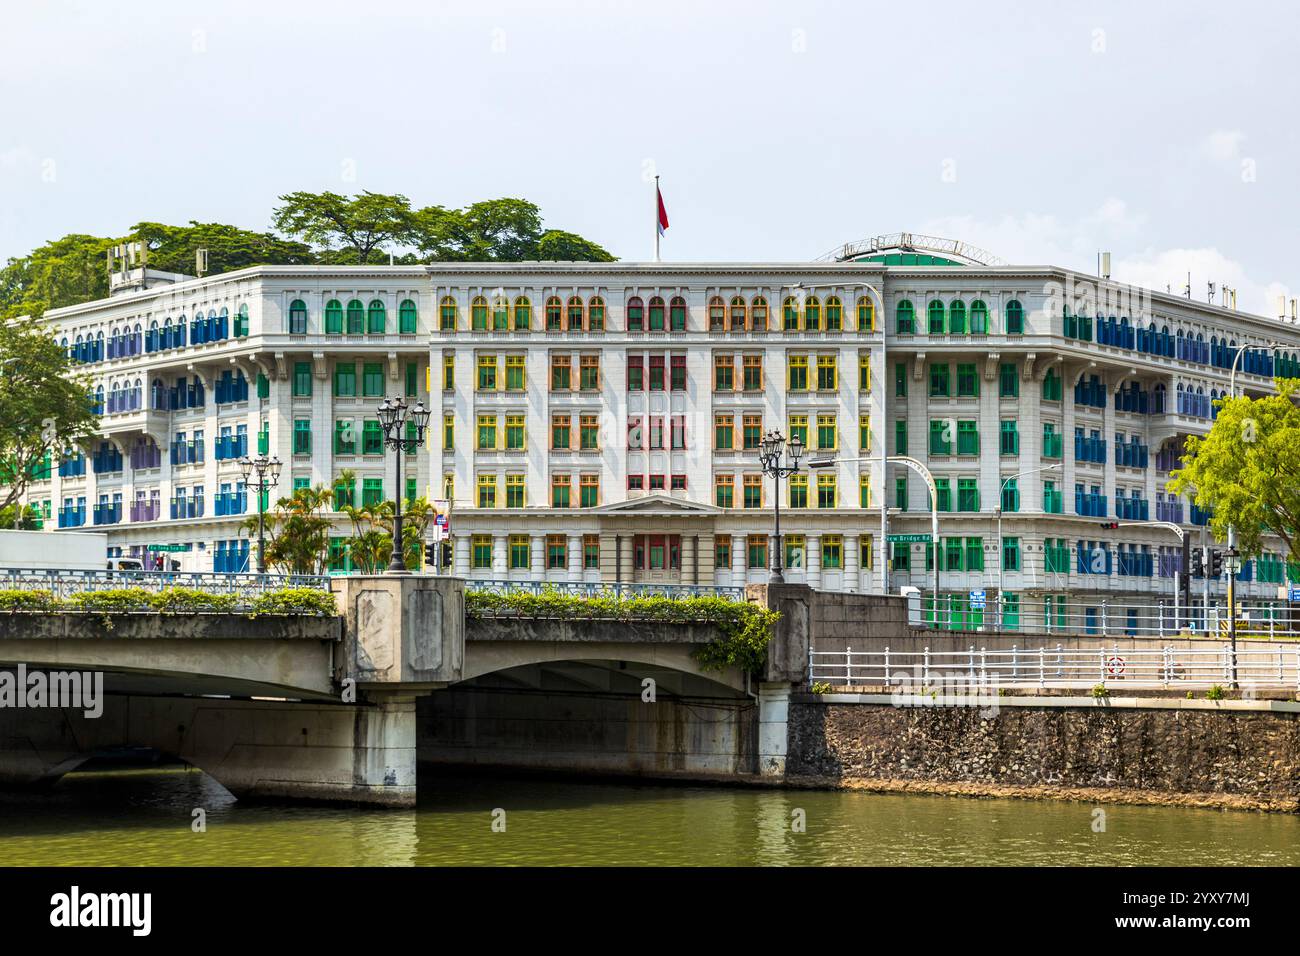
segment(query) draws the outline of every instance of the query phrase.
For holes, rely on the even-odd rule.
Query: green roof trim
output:
[[[858,262],[876,262],[888,265],[913,266],[961,266],[965,264],[938,256],[919,253],[881,253],[865,256],[855,257],[853,261]]]

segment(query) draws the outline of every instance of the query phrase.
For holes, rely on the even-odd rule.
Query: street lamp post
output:
[[[770,584],[784,584],[782,564],[782,544],[780,526],[780,479],[800,472],[800,462],[804,448],[801,439],[796,435],[787,440],[779,430],[773,430],[764,435],[760,443],[760,461],[763,474],[774,478],[775,489],[774,502],[774,552],[771,564]],[[784,463],[788,451],[789,464]]]
[[[276,457],[268,459],[265,455],[254,459],[244,456],[238,462],[246,489],[256,489],[258,508],[258,537],[257,574],[266,574],[265,551],[265,492],[278,484],[283,463]]]
[[[1005,557],[1002,520],[1003,516],[1002,500],[1009,483],[1023,477],[1042,472],[1057,470],[1063,466],[1058,463],[1027,470],[1008,477],[1001,482],[997,505],[998,569],[998,609],[997,620],[998,630],[1001,631],[1004,617],[1004,590],[1003,577]]]
[[[1229,635],[1231,648],[1231,688],[1238,689],[1238,684],[1236,621],[1235,592],[1235,577],[1240,567],[1240,553],[1231,543],[1224,553],[1224,569],[1227,575],[1227,594]]]
[[[431,413],[419,402],[410,409],[402,398],[384,399],[378,409],[378,415],[386,446],[394,449],[396,457],[396,483],[392,554],[387,573],[404,574],[408,572],[404,559],[404,547],[401,502],[402,493],[401,472],[401,462],[404,454],[424,444],[427,425]],[[405,434],[408,423],[414,426],[414,435],[409,437]]]

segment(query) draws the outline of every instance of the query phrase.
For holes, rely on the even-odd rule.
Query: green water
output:
[[[475,865],[564,864],[674,865],[953,864],[1300,865],[1300,817],[1245,812],[1106,806],[1105,832],[1094,832],[1092,804],[583,781],[553,778],[453,775],[434,771],[421,776],[421,806],[408,812],[238,803],[213,780],[194,770],[152,769],[70,775],[46,796],[0,796],[0,863],[8,865]],[[191,831],[193,809],[206,810],[206,832]],[[493,832],[494,809],[504,809],[505,832]],[[803,811],[807,832],[792,832],[797,809]]]

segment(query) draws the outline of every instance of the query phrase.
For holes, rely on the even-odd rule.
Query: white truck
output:
[[[13,530],[0,530],[0,571],[7,569],[25,570],[46,569],[102,571],[110,567],[106,534],[82,532],[56,532]],[[139,561],[132,562],[138,567]]]

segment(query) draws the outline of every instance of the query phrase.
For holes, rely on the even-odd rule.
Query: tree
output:
[[[191,275],[195,272],[195,251],[202,248],[208,250],[208,274],[217,274],[257,265],[298,265],[316,263],[316,256],[310,247],[302,243],[286,240],[269,233],[258,233],[219,223],[199,223],[192,220],[188,226],[171,226],[160,223],[142,222],[132,228],[133,235],[147,244],[149,268]]]
[[[351,198],[327,191],[319,193],[299,191],[280,196],[281,205],[273,211],[273,226],[286,235],[300,236],[309,242],[333,249],[340,244],[352,255],[354,264],[366,264],[378,246],[385,242],[405,245],[412,235],[413,217],[408,198],[399,194],[385,195],[365,191]]]
[[[319,485],[314,487],[296,489],[291,496],[280,498],[272,511],[265,516],[268,538],[266,557],[268,567],[277,567],[289,574],[322,574],[326,571],[331,523],[327,515],[333,499],[333,490]],[[243,527],[251,536],[257,534],[258,520],[255,515],[244,520]]]
[[[25,505],[21,507],[21,516],[16,518],[17,507],[11,504],[0,509],[0,529],[37,530],[43,526],[43,515],[34,505]]]
[[[418,210],[413,217],[412,242],[426,261],[522,261],[548,259],[563,259],[577,261],[612,261],[614,257],[599,246],[574,234],[557,230],[543,231],[540,211],[535,204],[523,199],[504,198],[474,203],[462,210],[433,206]]]
[[[536,259],[547,261],[582,261],[603,262],[614,261],[615,257],[601,247],[573,233],[557,230],[548,230],[537,240]]]
[[[80,234],[72,234],[45,244],[24,257],[10,259],[0,273],[0,320],[26,315],[38,317],[48,310],[108,296],[107,250],[116,240]]]
[[[1276,535],[1286,541],[1289,561],[1300,560],[1300,410],[1293,400],[1300,391],[1300,379],[1276,380],[1277,393],[1254,400],[1246,396],[1216,400],[1219,411],[1208,436],[1188,438],[1183,458],[1184,466],[1175,471],[1167,487],[1176,494],[1191,494],[1199,507],[1214,511],[1209,526],[1216,540],[1226,540],[1229,525],[1236,530],[1238,550],[1247,555],[1259,554],[1264,534]]]
[[[17,503],[35,476],[41,473],[48,456],[51,461],[66,449],[90,438],[99,429],[86,378],[72,373],[66,352],[33,321],[0,325],[0,489],[0,508]]]

